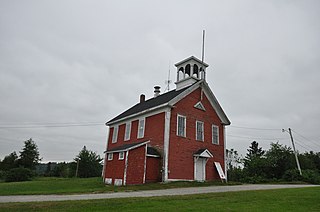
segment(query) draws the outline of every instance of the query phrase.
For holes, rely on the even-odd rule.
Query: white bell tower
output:
[[[205,80],[206,78],[206,69],[209,65],[203,62],[197,58],[193,56],[190,57],[182,61],[175,64],[177,68],[177,81],[175,82],[176,86],[176,90],[179,90],[193,84],[194,83],[200,80]]]

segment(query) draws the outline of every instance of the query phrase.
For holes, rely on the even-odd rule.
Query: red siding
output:
[[[118,159],[119,155],[119,153],[113,153],[113,160],[109,161],[106,158],[107,167],[106,165],[105,172],[105,178],[112,178],[114,184],[114,179],[122,179],[123,181],[124,174],[125,162],[125,158],[124,160],[120,160]],[[125,156],[126,158],[126,155]]]
[[[194,162],[193,153],[202,148],[207,148],[214,156],[208,160],[206,167],[206,179],[208,180],[219,179],[219,176],[214,166],[214,161],[220,162],[223,169],[224,167],[224,141],[223,126],[219,118],[205,95],[203,93],[203,100],[201,101],[207,111],[200,110],[194,107],[195,104],[201,100],[201,89],[199,88],[177,103],[172,110],[171,117],[171,122],[169,152],[169,179],[183,179],[194,180]],[[176,135],[177,125],[177,114],[186,116],[186,137],[180,137]],[[196,141],[195,137],[196,135],[196,125],[195,127],[196,120],[204,122],[204,141]],[[219,126],[219,145],[212,144],[212,124]]]
[[[128,143],[134,143],[151,140],[150,141],[152,146],[157,147],[160,149],[163,149],[164,129],[164,112],[148,117],[145,118],[145,127],[144,136],[145,137],[137,139],[138,123],[138,119],[131,122],[131,130],[130,139],[126,141],[124,141],[125,126],[125,123],[119,125],[118,134],[118,138],[116,143],[112,143],[113,127],[110,130],[108,142],[108,149],[111,149],[115,147],[121,146]]]
[[[128,161],[127,172],[127,176],[126,183],[127,185],[132,184],[141,184],[145,183],[143,181],[145,169],[146,146],[146,145],[145,145],[129,151]]]
[[[150,145],[154,147],[156,147],[163,150],[164,133],[165,113],[163,112],[150,117],[146,117],[145,138],[151,142]]]
[[[161,181],[160,170],[161,169],[160,164],[160,160],[162,159],[155,157],[147,157],[146,172],[146,182],[157,182]]]

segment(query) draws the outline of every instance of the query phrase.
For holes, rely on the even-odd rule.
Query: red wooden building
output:
[[[176,89],[160,95],[160,87],[156,86],[154,97],[146,100],[144,95],[140,95],[140,102],[117,116],[106,123],[109,128],[109,133],[103,172],[105,183],[118,185],[137,184],[160,181],[191,180],[203,181],[208,180],[217,180],[224,177],[225,169],[225,155],[226,149],[225,126],[231,124],[206,81],[206,69],[209,65],[192,56],[174,65],[177,69],[177,76]]]

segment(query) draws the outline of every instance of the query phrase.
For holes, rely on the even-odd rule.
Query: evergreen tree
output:
[[[18,164],[17,165],[18,159],[18,157],[15,151],[6,156],[5,157],[1,163],[0,161],[0,170],[5,171],[7,171],[13,168],[16,168]]]
[[[78,177],[88,178],[86,177],[92,177],[101,176],[102,166],[101,164],[102,158],[94,152],[89,150],[88,151],[85,145],[82,150],[79,153],[74,160],[75,160],[76,163],[78,163],[78,173],[77,171]]]
[[[37,165],[41,160],[37,145],[36,144],[32,139],[31,137],[30,139],[24,142],[24,147],[20,153],[19,164],[21,166],[25,168],[34,169],[35,169],[35,165]]]
[[[260,147],[259,146],[258,142],[254,141],[253,141],[247,150],[248,152],[245,157],[244,160],[244,169],[246,176],[251,177],[258,177],[262,179],[265,178],[265,172],[266,162],[266,158],[264,157],[265,153],[265,151]]]

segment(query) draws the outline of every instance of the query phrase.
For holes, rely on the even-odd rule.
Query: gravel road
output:
[[[4,196],[0,196],[0,203],[15,202],[29,202],[52,201],[77,200],[105,199],[119,198],[142,197],[168,196],[177,195],[184,195],[206,193],[231,192],[234,191],[257,190],[279,189],[284,188],[292,188],[313,187],[320,186],[318,185],[264,185],[258,184],[250,185],[221,186],[197,187],[183,188],[179,188],[159,190],[140,191],[126,192],[101,193],[97,194],[85,194],[63,195],[26,195]]]

